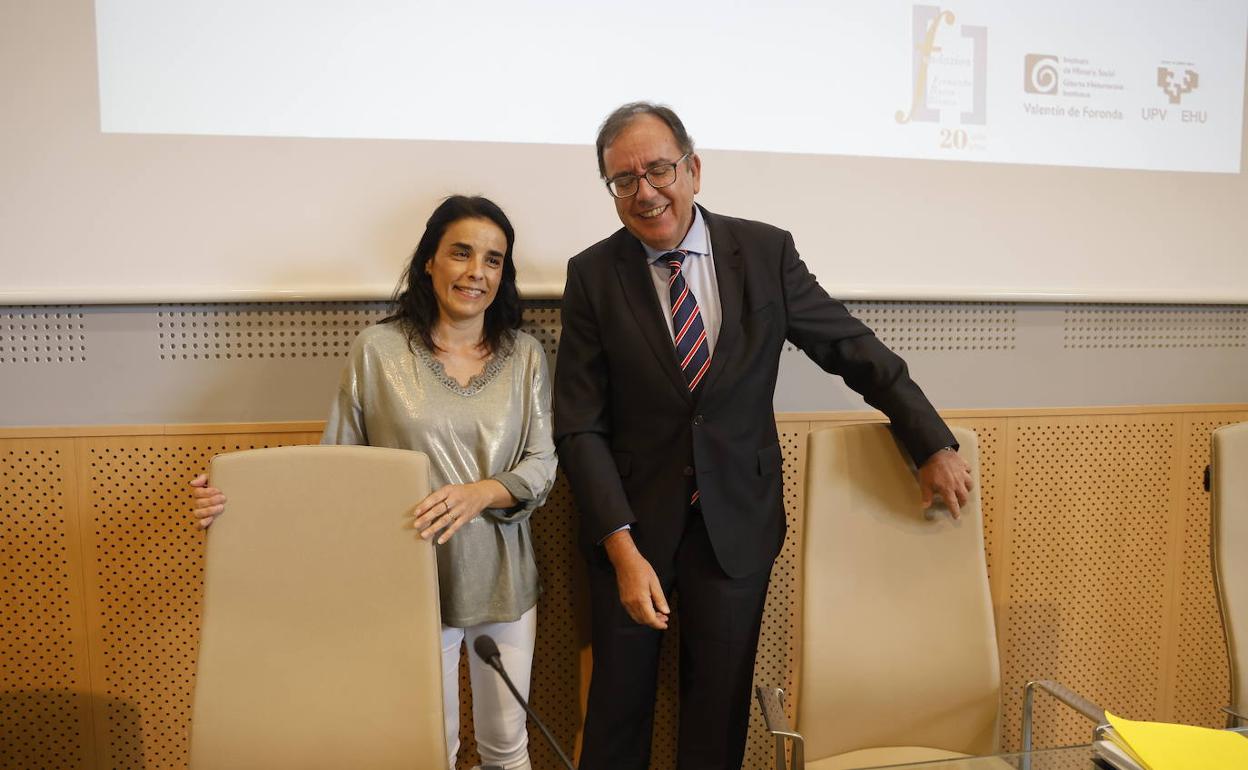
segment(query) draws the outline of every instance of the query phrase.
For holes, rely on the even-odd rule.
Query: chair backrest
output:
[[[425,768],[446,766],[440,655],[440,618],[434,549],[412,529],[411,509],[429,492],[428,461],[423,454],[401,450],[348,446],[304,446],[246,451],[215,457],[211,469],[211,481],[228,496],[227,510],[208,531],[201,638],[191,725],[190,760],[191,769]]]
[[[1215,579],[1230,660],[1232,702],[1243,708],[1248,697],[1248,561],[1245,557],[1248,552],[1248,422],[1216,429],[1212,435],[1211,464],[1212,545]]]
[[[961,455],[972,467],[976,486],[956,523],[941,505],[923,513],[914,468],[886,426],[875,424],[838,427],[811,432],[808,442],[803,548],[801,619],[802,630],[796,722],[804,737],[808,761],[867,747],[919,746],[972,754],[993,753],[999,742],[1000,684],[998,653],[984,551],[976,437],[972,431],[954,428]]]

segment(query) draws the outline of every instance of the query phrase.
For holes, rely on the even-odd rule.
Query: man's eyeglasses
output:
[[[655,165],[646,170],[644,177],[651,187],[657,189],[669,186],[675,182],[677,177],[676,169],[679,164],[689,158],[692,153],[687,153],[674,162]],[[610,193],[616,198],[623,199],[635,195],[638,191],[641,177],[634,174],[623,174],[604,181]]]

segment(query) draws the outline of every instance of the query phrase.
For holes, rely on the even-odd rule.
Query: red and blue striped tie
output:
[[[672,271],[668,282],[675,344],[678,360],[691,392],[695,392],[710,365],[710,352],[704,324],[696,298],[687,284],[682,271],[683,260],[688,256],[688,251],[678,250],[663,255]]]
[[[675,346],[681,369],[687,381],[690,392],[695,392],[709,368],[710,362],[710,351],[704,324],[698,304],[683,275],[682,267],[684,259],[688,256],[688,251],[678,250],[663,255],[671,270],[669,289]],[[690,505],[697,503],[700,495],[696,488],[691,492]]]

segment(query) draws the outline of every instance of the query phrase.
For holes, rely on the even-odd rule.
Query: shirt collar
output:
[[[710,251],[708,231],[700,208],[694,205],[694,217],[689,230],[685,237],[675,250],[683,250],[695,255],[709,255]],[[647,255],[647,263],[652,264],[658,263],[665,254],[669,253],[672,249],[659,250],[642,243],[643,248]]]

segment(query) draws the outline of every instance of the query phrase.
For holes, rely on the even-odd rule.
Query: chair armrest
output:
[[[804,770],[804,742],[802,736],[790,727],[783,705],[784,690],[777,688],[766,688],[759,686],[754,689],[767,730],[776,738],[776,770]],[[785,751],[786,740],[792,741],[792,764],[786,762]]]
[[[1029,753],[1032,749],[1032,715],[1034,694],[1035,690],[1044,690],[1065,704],[1089,719],[1099,727],[1106,722],[1104,709],[1058,682],[1051,680],[1034,680],[1027,683],[1024,690],[1022,736],[1022,750]]]
[[[1222,711],[1228,715],[1228,722],[1232,722],[1237,721],[1241,723],[1248,722],[1248,708],[1235,704],[1222,707]]]

